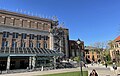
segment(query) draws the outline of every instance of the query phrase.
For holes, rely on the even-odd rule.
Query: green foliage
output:
[[[111,59],[110,55],[107,55],[106,58],[107,61],[111,61]]]
[[[54,74],[44,75],[40,75],[43,76],[80,76],[80,72],[78,71],[76,72],[72,72],[62,73]],[[88,71],[83,71],[83,76],[88,76]]]
[[[114,63],[112,61],[108,61],[106,62],[108,65],[112,65]]]
[[[107,50],[106,49],[103,53],[103,54],[106,58],[104,59],[107,61],[111,61],[110,52]]]
[[[115,41],[111,41],[111,39],[108,43],[109,47],[109,49],[113,49],[114,47]]]
[[[80,61],[80,57],[78,56],[76,57],[74,57],[73,60],[79,62]]]
[[[101,64],[104,64],[103,60],[102,62],[101,60]]]

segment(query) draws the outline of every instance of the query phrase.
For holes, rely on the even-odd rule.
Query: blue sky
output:
[[[76,40],[79,38],[85,42],[85,45],[90,45],[94,43],[95,42],[112,40],[119,36],[120,30],[120,0],[0,0],[0,8],[2,8],[7,9],[12,11],[16,11],[16,9],[21,9],[25,11],[28,11],[34,14],[35,15],[36,13],[41,15],[42,16],[57,16],[60,24],[61,23],[64,22],[64,27],[68,28],[69,30],[70,35],[70,39],[75,40]]]

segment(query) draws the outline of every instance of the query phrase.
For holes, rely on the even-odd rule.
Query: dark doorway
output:
[[[90,59],[86,57],[86,61],[88,64],[91,63]]]
[[[14,56],[16,57],[11,57],[11,69],[25,69],[29,66],[28,61],[29,63],[29,57],[25,57],[21,56],[23,57],[19,56]]]
[[[15,69],[15,61],[11,61],[10,63],[10,67],[11,71],[13,69]]]
[[[25,60],[21,60],[20,63],[20,69],[26,69],[27,67]]]
[[[0,61],[0,70],[6,70],[7,62],[5,61]]]

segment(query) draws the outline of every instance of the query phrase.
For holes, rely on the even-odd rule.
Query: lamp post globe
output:
[[[79,38],[77,41],[78,46],[79,44],[80,46],[81,41]]]

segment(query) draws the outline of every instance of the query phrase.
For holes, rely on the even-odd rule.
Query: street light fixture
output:
[[[80,63],[80,73],[81,75],[79,76],[83,76],[82,65],[82,60],[81,51],[81,47],[80,43],[81,45],[81,40],[79,38],[77,41],[79,52],[79,56],[80,60],[79,65]]]

